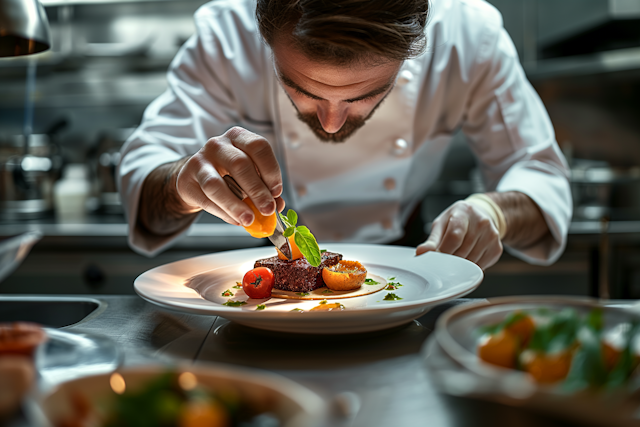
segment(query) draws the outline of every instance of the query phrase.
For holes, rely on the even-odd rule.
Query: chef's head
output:
[[[403,61],[422,53],[425,43],[425,31],[429,0],[257,0],[256,13],[261,35],[272,49],[276,71],[280,82],[298,112],[298,116],[322,141],[343,142],[363,125],[391,90]]]

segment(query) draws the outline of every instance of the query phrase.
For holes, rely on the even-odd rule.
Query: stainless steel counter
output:
[[[344,336],[299,336],[261,331],[244,327],[215,316],[194,315],[164,310],[144,301],[136,296],[92,296],[104,305],[100,312],[64,329],[73,332],[99,334],[111,337],[124,352],[126,365],[146,363],[150,360],[173,360],[224,363],[268,370],[285,376],[315,391],[335,410],[337,396],[351,395],[352,410],[359,408],[354,417],[346,417],[338,411],[331,411],[327,425],[340,427],[377,426],[485,426],[556,426],[567,425],[532,414],[492,404],[450,398],[439,394],[431,384],[428,373],[423,367],[420,351],[423,344],[433,330],[437,318],[447,307],[471,301],[460,299],[437,307],[424,316],[406,326],[382,332]]]

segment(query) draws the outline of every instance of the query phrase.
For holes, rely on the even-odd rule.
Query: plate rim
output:
[[[139,275],[134,281],[134,289],[139,296],[149,302],[168,309],[193,313],[224,316],[224,314],[233,313],[233,318],[266,318],[270,320],[299,315],[295,313],[286,312],[237,310],[237,308],[213,304],[209,307],[190,307],[189,303],[175,302],[169,303],[164,300],[148,294],[140,288],[139,281],[143,280],[143,276],[153,272],[158,272],[176,264],[210,257],[234,255],[243,252],[260,252],[270,249],[266,245],[265,247],[241,249],[210,253],[187,258],[158,266],[148,270]],[[461,297],[475,290],[482,282],[484,278],[484,271],[474,263],[465,259],[452,255],[436,252],[429,252],[421,256],[429,256],[446,257],[464,264],[474,270],[476,274],[466,287],[455,292],[446,292],[441,296],[402,302],[394,302],[387,307],[380,306],[361,308],[336,312],[332,312],[332,317],[336,315],[343,317],[359,317],[367,313],[380,313],[402,311],[438,304]],[[336,243],[335,246],[345,247],[354,251],[360,249],[373,249],[389,251],[409,251],[414,252],[415,248],[403,246],[395,246],[375,244],[364,244]],[[305,312],[305,318],[323,318],[327,314],[319,312],[315,313]],[[423,277],[420,273],[404,268],[408,272]],[[392,268],[403,269],[403,266],[386,265]],[[224,266],[209,269],[223,268]]]

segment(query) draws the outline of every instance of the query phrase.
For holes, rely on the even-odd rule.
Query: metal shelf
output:
[[[595,54],[548,59],[522,64],[529,79],[533,80],[558,77],[584,75],[601,73],[633,70],[640,69],[640,47],[629,48],[603,52]]]

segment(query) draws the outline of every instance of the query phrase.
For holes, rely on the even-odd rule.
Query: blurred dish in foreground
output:
[[[615,346],[622,349],[621,354],[633,347],[635,340],[627,338],[640,320],[640,314],[624,309],[601,305],[595,300],[583,298],[535,296],[494,298],[488,302],[458,306],[444,313],[438,321],[435,332],[422,349],[431,377],[440,390],[450,395],[488,400],[527,410],[535,410],[574,421],[596,425],[618,426],[635,425],[640,421],[637,417],[640,401],[635,396],[639,386],[637,377],[630,375],[616,383],[612,374],[618,365],[621,372],[634,363],[632,359],[620,366],[620,358],[608,372],[606,356],[602,346],[623,337]],[[483,347],[491,335],[500,338],[514,333],[513,329],[519,330],[515,343],[515,353],[494,355],[491,365],[478,355],[489,350]],[[549,381],[526,372],[528,364],[542,355],[546,359],[570,355],[548,371],[557,375]],[[504,351],[512,346],[494,346]],[[532,315],[533,325],[524,319]],[[528,351],[522,358],[516,355]],[[546,351],[537,352],[538,347]]]
[[[259,427],[265,425],[283,427],[314,426],[321,422],[325,409],[322,400],[315,394],[299,385],[275,375],[225,366],[186,366],[179,368],[171,368],[162,366],[125,368],[114,373],[85,377],[63,383],[49,392],[29,402],[28,413],[36,426],[59,427],[155,426],[180,427],[200,426],[221,427]]]

